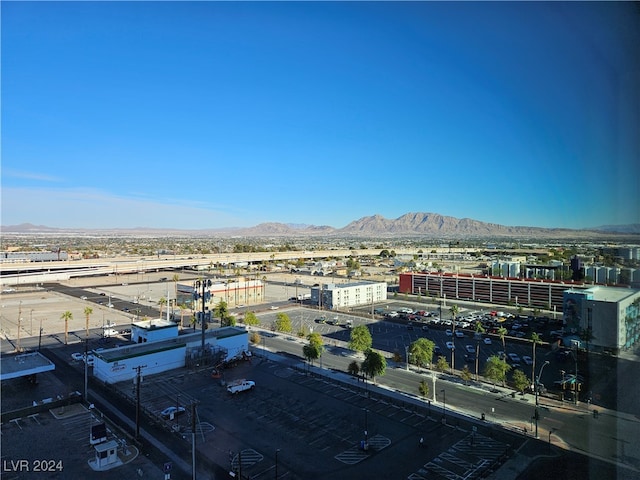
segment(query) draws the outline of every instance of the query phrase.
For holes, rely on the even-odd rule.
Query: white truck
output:
[[[241,379],[243,380],[237,380],[230,383],[227,387],[227,391],[232,394],[236,394],[240,392],[248,390],[252,390],[255,386],[255,382],[247,380]]]

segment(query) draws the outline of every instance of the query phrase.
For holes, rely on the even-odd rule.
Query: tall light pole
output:
[[[574,357],[575,361],[575,369],[574,390],[574,402],[577,406],[578,402],[578,387],[579,383],[578,378],[578,351],[579,341],[574,340],[572,341],[575,345],[575,353]]]
[[[409,351],[409,346],[407,345],[405,345],[406,363],[406,368],[407,372],[409,369],[409,354],[408,349]]]
[[[540,380],[544,367],[550,363],[549,361],[545,361],[543,365],[542,365],[540,369],[534,385],[535,399],[535,409],[534,413],[535,425],[535,437],[538,438],[538,427],[539,413],[538,406],[539,408],[538,392],[539,388]]]
[[[211,287],[212,283],[210,279],[205,280],[196,280],[195,284],[194,293],[194,298],[197,299],[198,297],[200,288],[202,289],[201,292],[202,303],[201,320],[202,335],[201,338],[201,353],[204,357],[205,347],[205,340],[206,320],[205,316],[206,312],[206,302],[211,292],[207,292],[207,288]]]
[[[441,392],[443,395],[443,423],[447,424],[446,423],[446,393],[445,389],[442,389]]]
[[[364,439],[365,445],[364,443],[365,451],[368,447],[368,409],[364,408],[365,418]]]

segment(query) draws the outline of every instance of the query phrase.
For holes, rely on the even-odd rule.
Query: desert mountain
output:
[[[395,219],[388,219],[378,214],[360,218],[339,229],[329,226],[320,226],[269,222],[246,228],[218,228],[191,230],[152,228],[145,227],[124,229],[114,228],[107,229],[59,228],[28,224],[1,227],[3,233],[44,234],[87,234],[145,236],[214,236],[227,237],[232,236],[305,237],[333,236],[340,237],[392,237],[396,236],[442,238],[452,237],[481,238],[496,237],[545,238],[593,238],[605,236],[629,235],[633,236],[638,235],[637,226],[609,226],[600,228],[578,230],[570,229],[529,227],[525,226],[508,226],[465,218],[461,219],[434,213],[407,213]]]

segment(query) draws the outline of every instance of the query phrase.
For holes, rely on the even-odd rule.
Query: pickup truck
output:
[[[246,380],[240,380],[230,383],[227,387],[227,391],[232,394],[236,394],[240,392],[248,390],[252,390],[255,386],[255,382]]]

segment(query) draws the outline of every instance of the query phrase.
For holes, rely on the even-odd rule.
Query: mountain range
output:
[[[0,227],[3,233],[28,234],[86,234],[164,236],[240,236],[293,237],[308,236],[365,237],[424,237],[439,238],[454,237],[477,238],[501,237],[538,238],[574,238],[578,236],[590,238],[623,235],[631,236],[640,235],[640,224],[622,225],[609,225],[584,229],[548,228],[520,226],[509,226],[483,222],[467,218],[460,219],[435,213],[407,213],[395,219],[388,219],[380,215],[366,216],[352,222],[342,228],[272,222],[259,224],[249,228],[217,228],[192,230],[142,227],[130,228],[91,229],[83,228],[58,228],[26,223],[18,225]]]

